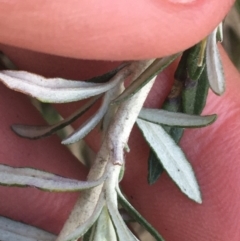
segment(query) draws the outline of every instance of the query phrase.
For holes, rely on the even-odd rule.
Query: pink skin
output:
[[[29,0],[22,3],[8,0],[0,4],[1,26],[1,43],[69,57],[96,59],[114,59],[118,60],[136,58],[142,58],[166,55],[187,47],[198,41],[211,31],[228,10],[232,1],[203,1],[197,0],[189,5],[171,3],[167,1],[139,1],[134,10],[128,1],[121,1],[115,4],[107,0],[92,4],[94,9],[90,9],[91,1],[68,1],[50,1],[41,1],[37,4]],[[198,205],[187,199],[178,189],[166,174],[161,177],[159,182],[149,188],[146,181],[148,148],[137,128],[134,128],[130,141],[131,152],[126,156],[127,162],[126,174],[122,184],[124,190],[133,204],[163,235],[167,241],[187,240],[206,241],[224,240],[239,241],[240,211],[239,149],[238,148],[240,123],[239,96],[240,88],[239,75],[230,62],[223,50],[221,50],[227,82],[227,90],[223,97],[216,97],[210,91],[205,113],[217,113],[219,117],[216,123],[206,128],[187,130],[181,144],[193,166],[201,188],[203,197],[203,205]],[[43,123],[40,117],[24,96],[0,86],[2,101],[0,107],[2,115],[1,120],[1,146],[0,159],[2,163],[17,166],[29,166],[76,178],[84,179],[87,172],[66,149],[62,147],[56,137],[33,142],[16,137],[9,129],[10,123]],[[57,194],[44,192],[31,188],[27,189],[0,187],[0,196],[4,201],[0,203],[0,214],[35,225],[56,233],[60,230],[78,194]],[[2,45],[1,49],[12,58],[19,68],[43,74],[47,76],[60,76],[72,78],[86,78],[104,72],[118,63],[84,61],[53,56]],[[174,64],[160,76],[145,105],[155,107],[160,107],[173,80]],[[99,146],[98,131],[96,130],[86,138],[90,146],[96,150]],[[64,105],[57,105],[58,110],[64,115],[68,115],[79,103]],[[143,29],[149,29],[154,36],[146,39],[142,34]],[[143,21],[151,10],[153,14],[148,21]],[[116,13],[113,9],[121,6],[121,10],[126,5],[125,9]],[[109,21],[113,13],[114,19]],[[81,8],[84,14],[80,16]],[[108,7],[102,10],[103,5]]]
[[[128,0],[116,1],[106,0],[102,1],[84,0],[79,1],[77,0],[66,1],[62,0],[53,0],[50,2],[47,0],[28,0],[22,1],[9,0],[5,1],[1,1],[0,16],[1,42],[6,44],[63,56],[73,57],[87,59],[105,59],[109,60],[138,59],[167,55],[187,48],[206,36],[221,21],[228,11],[234,0],[222,0],[220,5],[219,1],[211,0],[196,0],[190,4],[179,4],[173,3],[167,0],[138,0],[137,2]]]

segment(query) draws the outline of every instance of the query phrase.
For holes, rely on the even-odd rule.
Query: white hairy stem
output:
[[[120,105],[114,118],[110,125],[105,137],[101,148],[98,153],[95,161],[89,172],[88,180],[95,180],[102,176],[106,168],[112,169],[111,167],[117,164],[123,165],[123,150],[128,140],[130,133],[145,100],[154,82],[155,78],[154,78],[136,94],[128,100],[124,102]],[[63,228],[60,233],[56,241],[61,241],[79,226],[88,220],[95,208],[104,185],[99,185],[97,187],[83,191],[80,196]],[[137,78],[154,60],[150,60],[148,61],[141,61],[133,63],[130,67],[132,68],[134,75],[132,79]]]
[[[113,117],[117,111],[118,107],[117,105],[110,105],[109,107],[108,105],[108,110],[103,119],[102,124],[102,129],[103,133],[102,138],[104,139],[106,132],[110,124]],[[124,91],[125,87],[123,82],[116,86],[112,92],[113,99],[112,100],[116,98],[116,96],[118,96]]]
[[[112,122],[117,124],[110,125],[107,139],[108,145],[110,152],[111,157],[109,158],[116,164],[122,165],[124,160],[124,155],[123,150],[127,145],[128,139],[134,124],[144,103],[147,96],[155,80],[155,77],[147,84],[136,94],[128,100],[123,103],[119,108]]]

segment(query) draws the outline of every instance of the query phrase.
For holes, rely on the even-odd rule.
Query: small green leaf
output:
[[[156,157],[155,153],[151,150],[150,151],[148,161],[148,183],[151,185],[155,183],[158,179],[164,170],[164,169],[160,162]]]
[[[57,237],[55,235],[32,226],[19,222],[0,216],[0,240],[3,241],[55,241]]]
[[[203,116],[191,115],[183,113],[176,112],[172,112],[164,110],[155,109],[143,108],[139,114],[138,118],[157,124],[161,124],[169,126],[188,127],[189,128],[203,127],[208,125],[214,122],[216,118],[216,115]]]
[[[0,165],[0,185],[25,187],[26,186],[35,187],[43,190],[50,191],[64,192],[69,191],[77,191],[92,188],[99,185],[103,183],[107,176],[106,172],[102,177],[97,180],[93,181],[80,181],[73,179],[66,178],[50,173],[30,168],[15,168],[8,166],[4,165]]]
[[[220,54],[218,49],[216,37],[218,28],[216,28],[208,37],[206,51],[206,60],[207,70],[209,82],[210,87],[214,93],[218,95],[222,95],[224,93],[225,89],[225,80],[221,59]]]
[[[186,113],[195,114],[199,115],[200,114],[201,114],[204,107],[205,107],[208,93],[209,87],[207,72],[207,71],[206,67],[205,67],[198,81],[196,89],[194,103],[194,107],[192,113],[186,111]]]
[[[204,61],[202,65],[202,70],[201,74],[198,78],[194,80],[189,77],[188,74],[185,80],[184,87],[182,91],[182,112],[189,114],[201,114],[202,111],[205,105],[209,87],[207,74],[205,60],[206,62],[206,59],[202,60]],[[187,68],[189,71],[191,68],[190,64]]]
[[[170,65],[179,55],[180,54],[175,54],[170,56],[155,60],[136,80],[132,83],[131,84],[119,97],[114,100],[114,103],[119,103],[131,97],[136,93],[152,79]]]
[[[162,164],[164,168],[168,173],[169,175],[178,186],[181,190],[184,193],[191,199],[199,203],[202,202],[200,190],[192,168],[190,164],[187,160],[184,154],[180,148],[175,142],[164,130],[160,125],[155,124],[139,119],[138,118],[137,124],[142,132],[146,140],[154,151],[158,157]]]
[[[33,139],[37,139],[49,136],[53,134],[72,123],[80,117],[98,100],[100,96],[96,96],[98,97],[94,97],[91,99],[77,111],[67,118],[53,125],[47,126],[35,126],[17,124],[11,126],[12,130],[18,135],[25,138]]]
[[[119,202],[124,209],[140,224],[157,240],[155,241],[164,241],[163,237],[159,234],[157,230],[153,228],[149,222],[145,219],[142,216],[128,201],[124,196],[118,186],[116,189],[117,190]]]
[[[195,108],[196,94],[198,86],[198,80],[193,80],[189,78],[185,81],[185,85],[182,92],[182,108],[184,113],[187,113],[192,114],[196,111],[194,111]]]
[[[201,47],[201,44],[202,43],[198,44],[188,50],[187,49],[188,54],[187,61],[187,67],[189,78],[192,80],[198,80],[202,72],[205,65],[205,63],[201,66],[199,67],[198,65],[201,60],[201,56],[204,54],[200,52],[202,51]]]

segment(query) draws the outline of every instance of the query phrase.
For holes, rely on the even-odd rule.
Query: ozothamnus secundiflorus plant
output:
[[[101,147],[91,167],[86,181],[80,181],[62,177],[49,173],[29,168],[15,168],[0,164],[0,181],[1,185],[18,186],[33,186],[43,190],[60,192],[81,191],[81,195],[58,237],[43,231],[22,224],[21,229],[30,231],[39,241],[39,235],[45,240],[69,241],[76,240],[81,237],[83,241],[94,240],[110,240],[133,241],[138,240],[127,226],[118,209],[120,204],[129,214],[141,224],[158,240],[164,240],[162,236],[135,210],[122,193],[119,184],[124,174],[124,153],[128,148],[128,140],[135,121],[151,149],[149,160],[149,171],[148,180],[150,184],[154,183],[164,169],[182,192],[197,203],[202,203],[200,190],[193,171],[183,152],[177,144],[182,135],[184,128],[190,128],[203,127],[210,124],[216,120],[216,115],[200,116],[205,103],[209,85],[215,94],[222,95],[225,89],[225,82],[220,57],[217,46],[217,42],[222,40],[222,25],[219,25],[209,36],[198,44],[187,50],[164,58],[129,62],[124,63],[117,68],[101,76],[89,80],[81,81],[67,80],[59,78],[47,79],[41,76],[23,71],[4,70],[0,72],[0,81],[10,88],[24,93],[47,103],[61,103],[77,101],[84,99],[89,99],[82,107],[70,116],[58,123],[48,126],[31,126],[19,124],[12,126],[13,131],[20,136],[31,139],[36,139],[48,136],[70,124],[85,113],[97,101],[101,99],[101,105],[94,115],[69,136],[61,142],[66,145],[81,140],[103,119],[102,130],[103,139]],[[162,110],[142,108],[145,100],[155,81],[157,75],[178,58],[181,58],[175,74],[175,82],[169,95],[164,104]],[[1,222],[7,225],[21,225],[5,218],[1,218]],[[130,80],[130,85],[125,89],[124,83],[126,79]],[[24,239],[19,232],[19,241]]]

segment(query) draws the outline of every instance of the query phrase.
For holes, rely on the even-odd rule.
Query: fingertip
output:
[[[37,0],[33,4],[31,0],[27,0],[23,2],[18,2],[14,1],[14,7],[9,3],[2,3],[2,8],[0,12],[0,18],[5,20],[0,22],[1,32],[1,42],[6,44],[48,53],[70,57],[89,59],[116,60],[143,59],[165,56],[182,50],[188,48],[202,39],[222,20],[230,8],[234,1],[230,0],[221,1],[221,4],[214,0],[209,1],[203,0],[197,0],[191,4],[175,4],[165,0],[140,0],[137,4],[133,1],[120,1],[116,3],[109,0],[100,1],[96,2],[92,1],[80,1],[74,0],[66,2]]]

